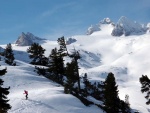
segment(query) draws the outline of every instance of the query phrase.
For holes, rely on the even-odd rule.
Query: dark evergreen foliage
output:
[[[60,47],[58,51],[61,55],[65,56],[69,55],[68,54],[66,43],[63,35],[60,39],[59,37],[57,41]]]
[[[2,86],[4,81],[1,79],[0,80],[0,113],[7,113],[10,108],[11,110],[11,107],[8,103],[9,99],[8,101],[7,96],[9,93],[9,91],[8,91],[10,88],[11,87],[7,88],[3,88]],[[0,70],[0,76],[4,75],[6,73],[6,69],[2,69],[4,70]]]
[[[87,73],[86,72],[83,78],[84,88],[83,92],[83,96],[87,97],[89,95],[88,91],[89,87],[87,87],[91,84],[90,83],[87,77]]]
[[[68,56],[71,57],[73,62],[74,62],[74,67],[75,65],[74,70],[74,76],[78,77],[77,78],[78,86],[79,93],[81,88],[80,87],[80,82],[79,69],[80,69],[78,65],[78,59],[80,59],[81,58],[79,52],[74,49],[74,52],[70,55]]]
[[[66,66],[66,77],[67,79],[65,85],[65,93],[71,93],[73,91],[74,85],[78,80],[78,76],[77,76],[76,72],[75,68],[76,70],[76,65],[74,61],[73,59],[71,63],[67,63]]]
[[[119,111],[122,113],[131,113],[131,110],[128,104],[125,102],[121,100],[120,99],[119,106]]]
[[[108,75],[105,81],[104,82],[104,110],[108,113],[131,113],[131,110],[129,105],[123,101],[119,99],[118,92],[118,86],[116,84],[115,78],[113,73],[109,72],[111,73],[108,73]]]
[[[119,107],[118,109],[119,103],[118,90],[118,86],[116,84],[115,78],[113,73],[109,73],[104,83],[104,107],[107,113],[118,113],[119,111]]]
[[[59,84],[63,84],[63,77],[65,72],[64,63],[63,57],[59,52],[58,54],[57,48],[53,49],[52,48],[51,54],[49,56],[49,69],[48,70],[50,74],[49,78],[56,82],[61,83]]]
[[[141,92],[144,93],[144,92],[148,94],[144,97],[148,100],[147,101],[146,104],[149,105],[150,103],[150,79],[146,76],[148,75],[142,75],[142,76],[139,80],[142,86],[141,87]]]
[[[27,50],[27,51],[30,55],[29,56],[32,60],[30,63],[34,65],[41,65],[46,66],[48,62],[48,60],[44,55],[45,49],[41,48],[43,47],[37,43],[33,43]]]
[[[14,65],[15,67],[16,63],[14,61],[15,57],[14,59],[14,56],[11,44],[9,42],[9,45],[8,43],[4,52],[5,62],[6,63],[10,65]]]
[[[98,100],[103,101],[104,96],[103,92],[104,88],[104,85],[102,81],[100,82],[96,82],[93,84],[90,82],[89,81],[87,77],[87,76],[86,72],[83,78],[84,88],[82,95],[83,93],[83,96],[88,97],[86,96],[91,96]]]
[[[35,68],[38,74],[41,75],[45,76],[46,74],[46,69],[44,68],[35,66]]]

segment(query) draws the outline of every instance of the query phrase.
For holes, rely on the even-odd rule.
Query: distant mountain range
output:
[[[126,17],[122,16],[115,25],[109,18],[105,18],[101,21],[100,22],[99,24],[93,25],[90,26],[87,31],[87,35],[91,35],[93,33],[97,31],[101,31],[101,26],[104,25],[112,25],[113,29],[111,33],[112,36],[120,36],[124,35],[126,36],[133,35],[137,35],[146,33],[150,31],[150,24],[144,25],[138,23],[130,20]]]
[[[146,24],[148,25],[143,25],[136,22],[130,20],[126,17],[122,16],[118,21],[116,24],[108,18],[105,18],[99,22],[99,23],[95,25],[91,25],[88,29],[87,31],[87,35],[90,35],[98,31],[102,31],[105,27],[106,30],[104,31],[110,31],[110,35],[115,36],[122,36],[122,35],[126,36],[135,35],[139,35],[144,34],[150,32],[150,23]],[[26,33],[22,32],[21,34],[15,42],[16,45],[21,46],[29,46],[34,43],[41,43],[45,42],[46,39],[43,39],[36,36],[29,32]],[[67,44],[70,44],[76,42],[76,40],[72,38],[67,38],[66,41]],[[107,27],[108,26],[110,27]]]

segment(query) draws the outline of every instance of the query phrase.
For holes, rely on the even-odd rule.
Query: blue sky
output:
[[[0,44],[13,43],[18,37],[22,32],[30,32],[37,36],[41,37],[42,38],[46,38],[52,40],[58,40],[56,39],[62,36],[68,37],[73,35],[84,34],[85,34],[88,27],[92,24],[96,24],[101,20],[104,18],[108,17],[113,21],[116,23],[118,19],[122,16],[125,16],[130,19],[136,21],[140,23],[145,23],[150,22],[150,0],[0,0]]]

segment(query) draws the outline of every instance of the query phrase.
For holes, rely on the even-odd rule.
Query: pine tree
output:
[[[75,73],[75,63],[73,60],[71,63],[67,63],[66,66],[66,76],[67,80],[65,86],[65,91],[64,89],[65,93],[71,93],[73,91],[75,83],[77,82],[77,77]]]
[[[63,76],[65,72],[64,63],[63,56],[59,53],[58,52],[57,48],[53,49],[52,48],[51,54],[49,56],[49,62],[50,60],[49,65],[49,69],[48,69],[51,75],[51,77],[50,78],[57,82],[61,84],[63,84]]]
[[[84,88],[84,96],[87,97],[88,95],[88,91],[89,85],[91,85],[87,77],[87,73],[85,73],[83,78]]]
[[[69,55],[72,59],[73,63],[74,61],[75,69],[74,68],[75,72],[74,73],[77,78],[78,86],[78,90],[80,93],[80,88],[81,90],[80,85],[80,79],[79,72],[78,59],[80,59],[81,58],[79,52],[74,49],[74,52],[70,55]]]
[[[7,96],[9,93],[9,91],[8,91],[10,88],[11,87],[7,88],[3,88],[2,86],[4,81],[1,79],[0,80],[0,113],[7,113],[8,110],[12,108],[11,107],[8,103],[9,100],[7,100]],[[4,70],[0,70],[0,76],[4,75],[6,73],[6,69],[2,69]]]
[[[104,83],[104,107],[107,113],[119,113],[119,109],[118,106],[119,108],[119,103],[118,90],[118,86],[116,85],[115,78],[113,73],[109,73]]]
[[[44,60],[47,60],[44,55],[45,49],[41,48],[43,47],[37,43],[33,43],[27,50],[27,51],[30,55],[28,56],[32,59],[31,64],[42,65],[48,65],[44,63],[48,62]]]
[[[143,74],[142,76],[139,80],[142,86],[141,87],[141,91],[142,93],[146,92],[147,94],[145,97],[147,100],[146,104],[149,105],[150,103],[150,80],[147,76],[147,75],[144,76]]]
[[[63,35],[60,39],[59,37],[57,41],[60,47],[58,51],[61,55],[65,56],[69,55],[68,54],[66,43]]]
[[[14,56],[11,44],[9,42],[9,45],[8,43],[4,52],[5,62],[10,65],[15,65],[14,60],[15,59]]]

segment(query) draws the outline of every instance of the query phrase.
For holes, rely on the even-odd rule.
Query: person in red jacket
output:
[[[23,95],[24,93],[27,101],[28,98],[28,91],[24,90],[24,91]]]

